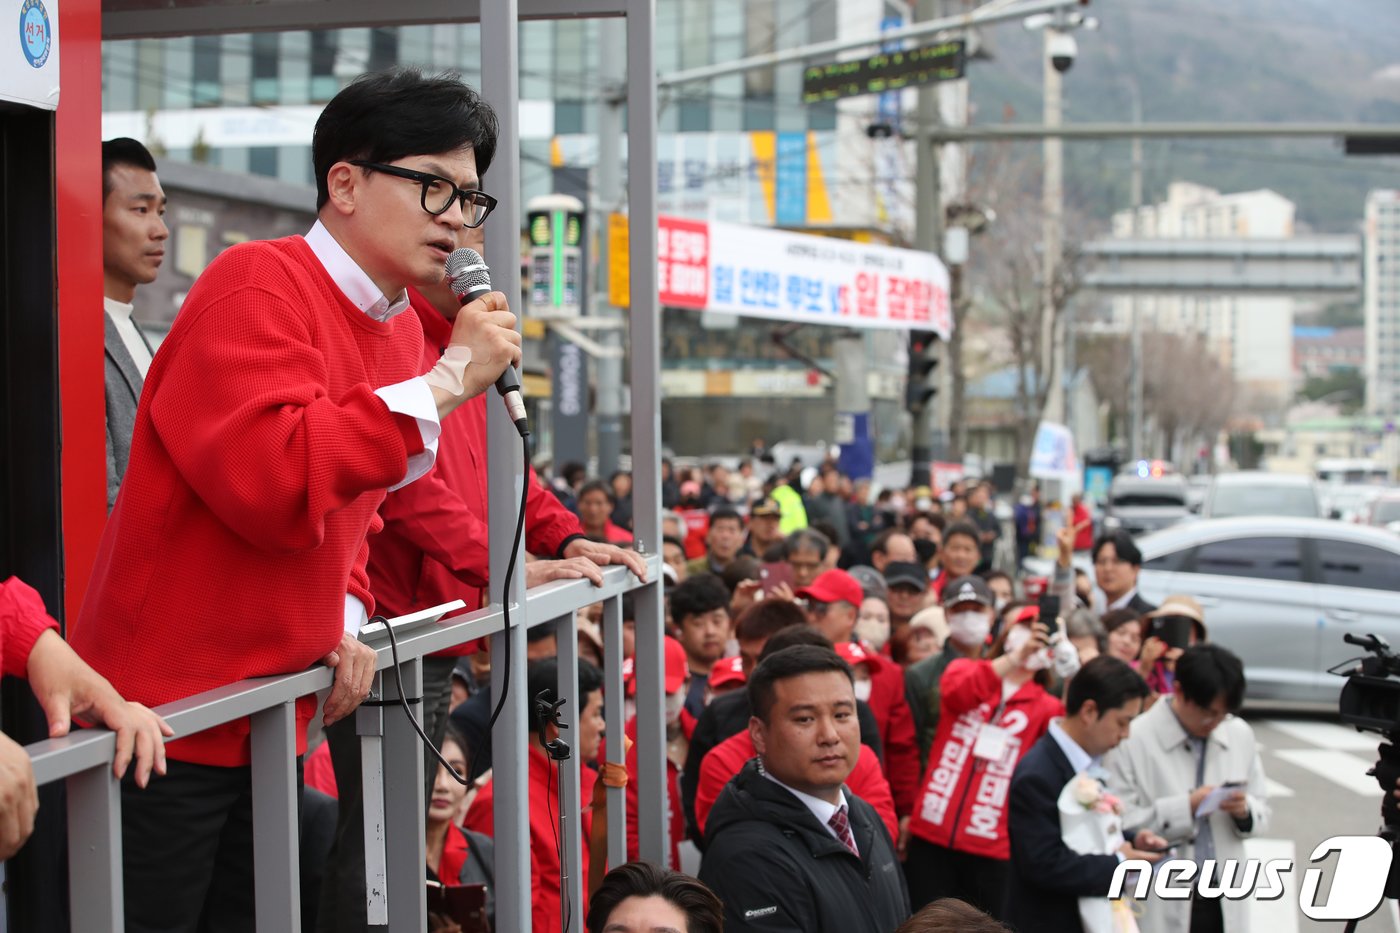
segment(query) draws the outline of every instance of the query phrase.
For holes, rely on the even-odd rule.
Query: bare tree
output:
[[[1065,310],[1081,283],[1082,264],[1079,246],[1082,223],[1067,210],[1066,233],[1047,308],[1041,286],[1041,208],[1038,196],[1040,161],[1006,143],[989,147],[970,173],[969,191],[973,201],[996,210],[996,225],[981,238],[969,261],[969,274],[976,298],[969,310],[1005,328],[1011,344],[1011,363],[1016,373],[1015,407],[1015,448],[1018,470],[1026,476],[1034,438],[1052,383],[1041,362],[1047,313],[1058,328]],[[955,409],[954,421],[962,420],[963,412]]]

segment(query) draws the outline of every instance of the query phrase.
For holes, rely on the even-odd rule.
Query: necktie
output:
[[[843,805],[835,811],[827,823],[835,833],[837,837],[853,855],[860,856],[850,827],[847,815],[847,808]]]

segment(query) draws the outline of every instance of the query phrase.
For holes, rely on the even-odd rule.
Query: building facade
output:
[[[1364,370],[1367,390],[1366,407],[1369,414],[1393,419],[1400,408],[1400,190],[1377,190],[1369,193],[1365,203],[1363,226],[1363,299],[1365,338]]]
[[[1192,333],[1202,335],[1209,350],[1233,373],[1237,382],[1256,397],[1285,403],[1292,395],[1294,365],[1292,341],[1294,302],[1291,298],[1221,296],[1220,295],[1116,297],[1113,302],[1113,326],[1122,332],[1131,329],[1133,315],[1140,315],[1145,329],[1181,334]],[[1112,236],[1119,238],[1206,239],[1221,238],[1288,239],[1294,235],[1295,204],[1273,191],[1263,190],[1226,194],[1192,182],[1172,182],[1163,202],[1114,214]]]

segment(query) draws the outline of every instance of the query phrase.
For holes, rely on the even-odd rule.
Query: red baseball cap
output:
[[[723,659],[712,666],[709,676],[709,685],[713,689],[736,684],[741,685],[746,683],[746,676],[743,669],[742,657],[737,656]]]
[[[832,569],[822,573],[808,586],[798,590],[795,595],[799,598],[804,598],[818,602],[825,603],[844,601],[859,608],[864,600],[864,590],[860,583],[846,571],[839,569]]]
[[[877,653],[867,650],[857,642],[846,641],[834,644],[835,653],[853,667],[859,664],[866,664],[872,676],[879,672],[883,666],[883,661]]]
[[[670,636],[664,636],[664,664],[665,676],[664,685],[666,693],[673,693],[679,690],[689,676],[689,670],[684,648],[676,639]]]

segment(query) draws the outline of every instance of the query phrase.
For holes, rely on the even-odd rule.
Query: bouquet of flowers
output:
[[[1068,848],[1079,854],[1112,855],[1123,844],[1122,802],[1107,791],[1100,781],[1086,773],[1078,773],[1066,784],[1057,801],[1062,838]],[[1078,902],[1084,933],[1139,933],[1130,905],[1123,899],[1111,901],[1106,897],[1081,897]]]

